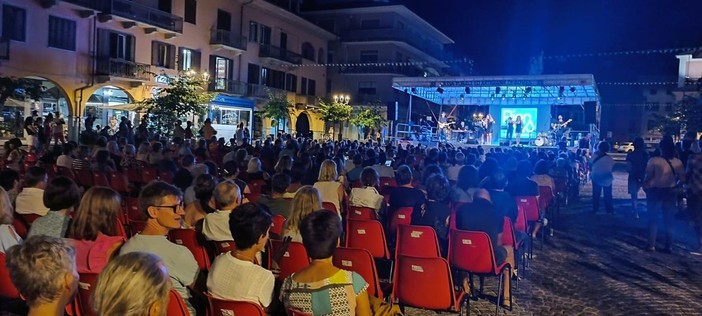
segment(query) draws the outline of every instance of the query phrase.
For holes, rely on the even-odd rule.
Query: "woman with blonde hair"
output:
[[[13,208],[8,193],[0,186],[0,252],[4,253],[12,246],[22,243],[22,238],[18,235],[13,226]]]
[[[152,316],[158,316],[165,315],[168,307],[171,284],[167,271],[160,258],[152,254],[140,252],[132,252],[120,256],[112,260],[98,276],[90,302],[97,315]]]
[[[313,186],[318,189],[323,202],[328,202],[333,204],[338,214],[341,214],[340,204],[344,197],[344,190],[342,184],[338,180],[338,175],[336,163],[332,160],[326,159],[328,160],[323,161],[320,168],[318,180]]]
[[[117,225],[121,225],[118,220],[122,200],[120,194],[109,188],[96,186],[89,189],[84,195],[72,222],[68,236],[73,240],[73,244],[76,250],[76,265],[79,271],[97,272],[101,270],[124,242],[125,238],[117,233]]]
[[[290,217],[286,220],[286,224],[283,230],[283,237],[292,237],[292,241],[302,242],[302,238],[298,227],[300,222],[308,215],[313,212],[322,208],[322,204],[319,191],[313,187],[308,185],[300,188],[295,195],[292,201],[291,208]]]

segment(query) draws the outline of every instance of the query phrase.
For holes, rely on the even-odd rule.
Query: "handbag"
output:
[[[680,196],[685,194],[684,184],[682,182],[676,172],[670,161],[671,160],[665,159],[672,171],[675,178],[675,183],[674,187],[671,188],[671,193],[675,195],[676,196]]]
[[[372,312],[373,316],[404,316],[399,306],[390,302],[385,301],[378,298],[372,295],[369,295],[369,299]]]

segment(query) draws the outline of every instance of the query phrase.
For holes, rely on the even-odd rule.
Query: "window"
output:
[[[108,58],[119,59],[129,61],[135,61],[135,40],[134,36],[115,32],[105,29],[98,29],[98,39],[97,56],[104,58]]]
[[[185,13],[183,16],[183,21],[190,23],[195,24],[195,23],[197,19],[197,0],[185,0]]]
[[[3,5],[2,24],[2,36],[8,39],[18,41],[25,41],[26,37],[26,11],[25,9],[9,5]]]
[[[261,23],[260,27],[259,38],[259,42],[262,44],[267,45],[271,44],[271,38],[272,30],[269,26],[263,25]]]
[[[318,64],[325,64],[324,57],[324,52],[323,48],[319,48],[318,50],[317,57],[318,60],[317,61]]]
[[[248,68],[247,81],[250,84],[259,84],[260,82],[260,69],[261,67],[255,64],[248,64]]]
[[[314,96],[316,95],[316,81],[311,79],[308,79],[308,84],[307,95]]]
[[[179,63],[178,68],[179,71],[187,71],[191,70],[198,71],[200,68],[201,56],[201,52],[186,48],[181,47],[179,51],[178,62]]]
[[[174,69],[175,67],[175,46],[173,45],[156,41],[152,41],[152,65],[165,68]]]
[[[250,21],[249,26],[249,34],[248,38],[250,42],[258,42],[258,23],[253,21]]]
[[[660,106],[659,103],[655,103],[651,102],[652,103],[646,103],[645,106],[645,110],[648,111],[652,112],[656,112],[660,110]]]
[[[364,50],[360,51],[360,62],[363,63],[374,63],[378,62],[378,51],[376,50]]]
[[[327,52],[327,63],[334,63],[334,51],[333,49],[329,49]]]
[[[296,75],[288,74],[286,76],[285,90],[292,92],[297,92],[297,77]]]
[[[309,60],[314,61],[315,57],[315,51],[313,47],[309,42],[306,42],[302,44],[302,46],[301,53],[302,57]]]
[[[218,9],[217,12],[217,28],[218,30],[222,30],[231,31],[231,13],[228,12],[220,9]]]
[[[373,81],[362,81],[358,83],[358,94],[367,94],[372,95],[376,94],[376,83]]]
[[[214,82],[215,90],[226,90],[228,86],[228,83],[231,78],[232,72],[232,61],[227,58],[216,56],[211,56],[211,63],[213,63],[213,78]]]
[[[300,95],[307,95],[307,91],[308,79],[304,77],[302,77],[301,80],[300,91]]]
[[[366,20],[361,20],[360,27],[361,25],[361,29],[376,29],[380,27],[380,20],[378,19],[368,19]]]
[[[49,16],[48,46],[51,47],[74,51],[76,47],[76,22],[74,21],[53,16]]]
[[[665,104],[665,111],[670,112],[674,111],[673,110],[673,103],[668,102],[668,103]]]

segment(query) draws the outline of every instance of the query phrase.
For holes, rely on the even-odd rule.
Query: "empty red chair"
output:
[[[254,180],[247,182],[247,184],[250,193],[259,195],[263,193],[263,189],[266,184],[266,181],[262,180]]]
[[[0,297],[14,299],[19,299],[20,295],[18,291],[11,281],[8,270],[6,266],[6,257],[4,252],[0,252]]]
[[[249,193],[245,193],[244,195],[249,202],[256,203],[259,199],[261,195],[262,194]]]
[[[528,226],[526,218],[526,212],[523,206],[522,205],[518,205],[518,211],[516,221],[514,224],[515,231],[518,231],[527,234],[528,232]]]
[[[346,243],[346,247],[365,249],[369,251],[374,258],[385,259],[390,259],[390,253],[388,249],[385,234],[382,226],[380,222],[373,220],[348,220]]]
[[[462,289],[455,290],[451,275],[451,271],[448,262],[444,259],[439,257],[431,258],[400,255],[397,260],[395,278],[393,284],[393,290],[392,297],[398,301],[401,305],[433,310],[449,310],[458,313],[467,302],[465,294]]]
[[[74,171],[75,175],[75,181],[76,181],[78,185],[85,187],[89,187],[93,185],[93,179],[91,171],[88,169],[79,169],[81,170],[76,170]]]
[[[18,235],[24,239],[26,239],[28,232],[28,228],[24,221],[16,217],[13,220],[12,226],[14,227],[15,231]]]
[[[538,201],[539,207],[541,210],[545,210],[551,206],[553,202],[554,198],[554,193],[550,186],[539,186],[539,194]]]
[[[376,220],[376,214],[374,209],[367,207],[350,206],[349,209],[347,216],[348,219],[371,220]]]
[[[206,295],[209,305],[210,316],[232,316],[236,315],[249,316],[265,316],[267,315],[261,306],[255,303],[244,301],[235,301],[219,299],[212,296],[206,292]],[[170,312],[168,315],[171,316]]]
[[[401,207],[394,211],[390,220],[389,233],[395,235],[397,230],[400,225],[410,225],[411,223],[413,208],[411,207]]]
[[[496,314],[498,313],[501,302],[503,287],[503,273],[505,269],[510,272],[507,274],[511,276],[511,267],[506,261],[498,265],[496,261],[493,245],[488,234],[484,232],[471,231],[451,230],[449,238],[449,261],[452,267],[462,271],[483,276],[495,276],[499,277],[496,305]],[[512,302],[510,293],[510,307]]]
[[[236,249],[236,245],[234,241],[230,241],[214,241],[216,255],[229,252],[234,250]]]
[[[147,184],[158,179],[158,175],[156,169],[152,167],[144,167],[140,169],[141,177],[141,183]]]
[[[398,229],[397,236],[396,257],[399,255],[403,255],[419,257],[440,257],[440,250],[437,236],[433,228],[428,226],[402,225]]]
[[[111,172],[110,175],[110,187],[114,190],[120,193],[127,195],[130,193],[129,183],[126,175],[120,172]],[[171,183],[173,182],[168,182]]]
[[[339,213],[339,212],[334,204],[330,202],[323,202],[322,204],[322,208],[325,209]]]
[[[60,176],[63,176],[68,177],[74,180],[75,180],[75,175],[72,169],[64,167],[57,166],[56,169],[56,174]]]
[[[333,257],[333,262],[336,267],[346,270],[353,271],[361,275],[369,285],[368,289],[368,293],[377,297],[383,300],[383,294],[380,286],[377,269],[372,256],[368,250],[360,248],[337,248]]]
[[[97,315],[93,309],[90,304],[90,299],[93,293],[94,288],[98,277],[98,273],[90,272],[80,272],[79,275],[78,296],[80,314],[83,315],[92,316]]]
[[[308,266],[310,261],[306,251],[302,243],[296,242],[290,242],[287,249],[282,256],[278,263],[280,268],[280,273],[278,277],[281,280],[294,273]],[[270,253],[276,253],[283,243],[281,240],[270,240]]]
[[[130,197],[126,197],[124,200],[126,211],[128,221],[145,221],[145,214],[139,209],[139,202],[137,198]]]
[[[526,218],[528,222],[532,222],[537,221],[540,219],[539,207],[539,203],[536,196],[519,196],[514,198],[518,205],[521,205],[524,209],[526,213]]]
[[[109,181],[107,177],[104,173],[100,172],[94,172],[92,173],[93,185],[96,186],[110,187],[110,185]]]
[[[125,171],[127,177],[130,183],[141,184],[143,183],[143,179],[140,174],[138,170],[134,168],[126,168]]]
[[[285,224],[286,219],[284,216],[277,214],[279,215],[274,215],[272,218],[272,224],[270,229],[270,233],[276,234],[278,239],[282,237],[282,231]]]
[[[37,219],[43,216],[36,214],[31,213],[33,214],[19,214],[19,215],[25,223],[29,226]]]
[[[199,268],[204,271],[209,270],[210,266],[210,259],[206,249],[204,245],[201,245],[197,237],[197,232],[193,229],[174,229],[169,232],[169,239],[176,244],[184,246],[190,250],[198,264]]]
[[[170,316],[190,316],[190,315],[184,300],[178,292],[171,288],[169,295],[169,302],[167,308],[167,315]]]

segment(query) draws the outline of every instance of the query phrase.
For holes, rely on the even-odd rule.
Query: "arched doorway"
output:
[[[298,117],[296,122],[295,127],[297,134],[298,137],[311,137],[309,117],[306,112],[301,112]]]
[[[113,134],[118,128],[120,118],[123,116],[128,118],[134,124],[136,125],[137,113],[133,111],[135,107],[133,103],[133,98],[122,89],[114,86],[105,86],[95,91],[89,98],[85,107],[85,117],[91,115],[94,119],[92,127],[98,130],[108,125]]]
[[[17,88],[14,92],[5,102],[1,115],[0,126],[0,130],[7,131],[13,131],[13,136],[22,137],[24,133],[23,126],[24,117],[35,116],[45,118],[49,114],[54,115],[59,112],[70,128],[71,124],[69,118],[71,114],[70,100],[62,87],[53,81],[42,77],[32,76],[22,78],[26,86],[21,88]],[[0,137],[8,136],[6,131]]]

